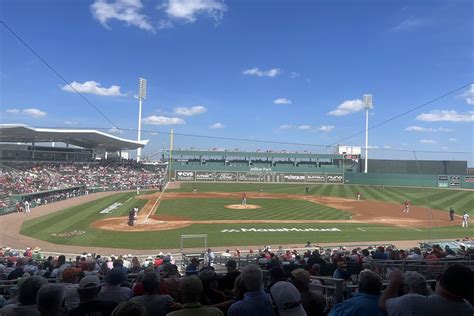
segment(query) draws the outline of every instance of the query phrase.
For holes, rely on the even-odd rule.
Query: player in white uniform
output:
[[[24,203],[25,208],[25,212],[26,214],[30,213],[30,203],[26,200]]]
[[[136,188],[136,194],[139,195],[140,193],[140,188],[138,185]]]
[[[468,212],[464,212],[463,216],[462,217],[462,227],[466,228],[468,227],[469,219],[470,218],[469,214],[466,213]]]

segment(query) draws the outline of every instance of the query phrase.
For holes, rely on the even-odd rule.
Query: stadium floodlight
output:
[[[364,93],[363,98],[364,107],[366,111],[365,130],[365,164],[364,173],[368,173],[368,113],[370,108],[371,110],[372,106],[372,95],[370,94],[365,94]]]
[[[138,141],[142,140],[141,139],[141,127],[142,107],[142,99],[146,99],[147,81],[147,80],[143,78],[139,78],[139,92],[138,97],[139,101],[139,105],[138,126]],[[141,148],[137,148],[137,162],[139,162],[141,158]]]

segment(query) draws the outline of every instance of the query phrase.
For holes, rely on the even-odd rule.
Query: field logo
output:
[[[337,232],[341,231],[340,229],[336,228],[242,228],[238,229],[225,229],[220,231],[223,233],[237,233],[258,232]]]
[[[118,208],[124,204],[117,202],[113,204],[106,208],[99,213],[104,214],[108,214],[112,212],[114,210]]]
[[[85,231],[79,230],[75,230],[68,232],[54,233],[50,234],[54,237],[63,238],[77,236],[84,234],[85,234]]]

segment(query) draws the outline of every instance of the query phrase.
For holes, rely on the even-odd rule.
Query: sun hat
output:
[[[278,310],[279,315],[284,316],[306,316],[306,313],[301,303],[301,295],[294,285],[289,282],[285,281],[281,281],[274,284],[270,289],[270,294],[273,301],[275,305]]]
[[[93,275],[87,275],[89,276],[85,276],[79,283],[79,289],[89,289],[96,288],[100,287],[100,280],[97,276]]]

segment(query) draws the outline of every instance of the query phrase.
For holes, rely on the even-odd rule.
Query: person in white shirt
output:
[[[26,200],[24,203],[25,209],[25,213],[28,213],[26,214],[30,213],[30,203]]]
[[[469,219],[470,218],[469,213],[468,215],[466,211],[463,213],[462,220],[462,226],[463,228],[467,228],[468,227]]]

